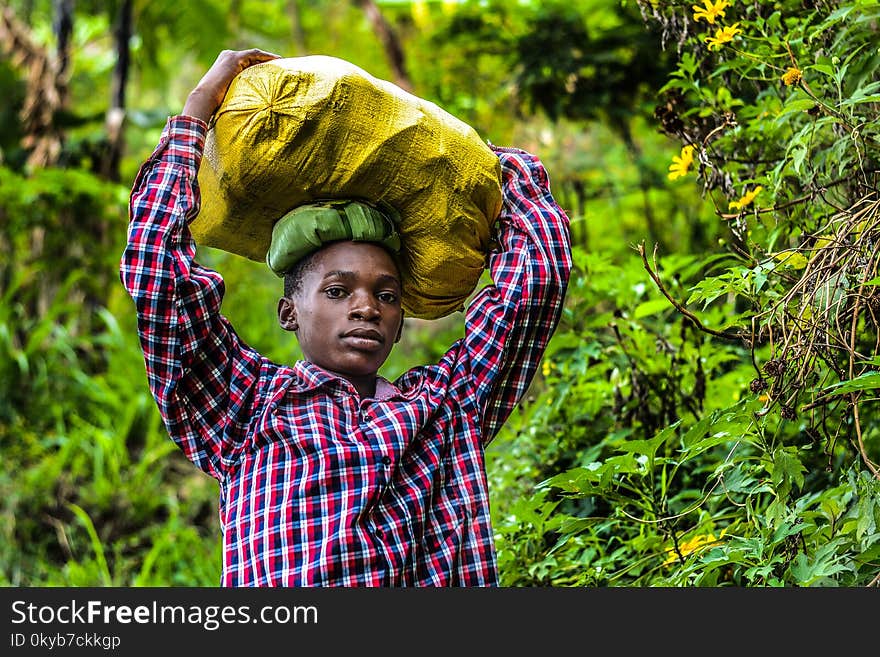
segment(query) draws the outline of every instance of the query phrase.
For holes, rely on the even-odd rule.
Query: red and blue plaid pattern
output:
[[[527,389],[560,316],[571,265],[569,219],[551,196],[546,171],[537,158],[521,150],[492,147],[500,157],[504,198],[497,236],[500,248],[489,256],[493,283],[478,292],[466,311],[465,333],[436,364],[412,368],[393,383],[380,381],[375,398],[361,399],[349,383],[304,360],[290,366],[271,362],[246,345],[220,312],[225,285],[219,274],[194,262],[196,248],[187,226],[200,210],[197,177],[206,131],[203,121],[178,115],[169,119],[156,150],[141,167],[131,192],[129,238],[121,260],[120,277],[135,303],[148,381],[170,436],[194,465],[219,481],[224,551],[222,586],[498,586],[498,580],[483,451]]]

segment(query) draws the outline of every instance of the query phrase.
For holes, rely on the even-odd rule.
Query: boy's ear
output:
[[[277,310],[279,325],[285,330],[294,332],[298,330],[298,323],[296,319],[296,308],[293,300],[287,297],[280,297]]]

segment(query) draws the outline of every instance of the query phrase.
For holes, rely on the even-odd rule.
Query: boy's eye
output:
[[[395,293],[389,292],[382,292],[377,295],[378,299],[384,303],[392,304],[396,302],[398,297]]]
[[[327,296],[332,299],[339,299],[344,297],[346,293],[345,289],[341,287],[331,287],[324,290]]]

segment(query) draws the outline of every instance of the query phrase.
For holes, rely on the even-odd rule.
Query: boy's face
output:
[[[362,392],[361,384],[365,384],[368,391],[374,383],[377,371],[386,360],[395,342],[399,340],[403,317],[401,302],[401,284],[398,270],[390,255],[379,245],[362,242],[343,241],[330,244],[317,253],[303,274],[301,288],[292,298],[284,297],[279,301],[278,314],[281,327],[295,331],[305,359],[352,382]]]

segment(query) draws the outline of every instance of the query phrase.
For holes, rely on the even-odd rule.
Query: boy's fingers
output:
[[[253,49],[238,51],[228,51],[229,55],[236,63],[239,69],[244,69],[251,65],[262,62],[280,58],[279,55],[259,49],[255,48]]]
[[[267,61],[265,60],[280,58],[280,55],[259,49],[255,48],[245,52],[249,57],[258,61]]]
[[[233,50],[224,50],[220,52],[214,63],[204,75],[196,87],[191,93],[184,108],[184,113],[207,121],[221,103],[228,87],[233,79],[242,71],[252,65],[280,58],[277,54],[255,48],[237,51]]]
[[[205,75],[207,79],[224,88],[238,73],[252,65],[280,58],[279,55],[255,48],[241,51],[223,51],[218,58],[211,70]]]

